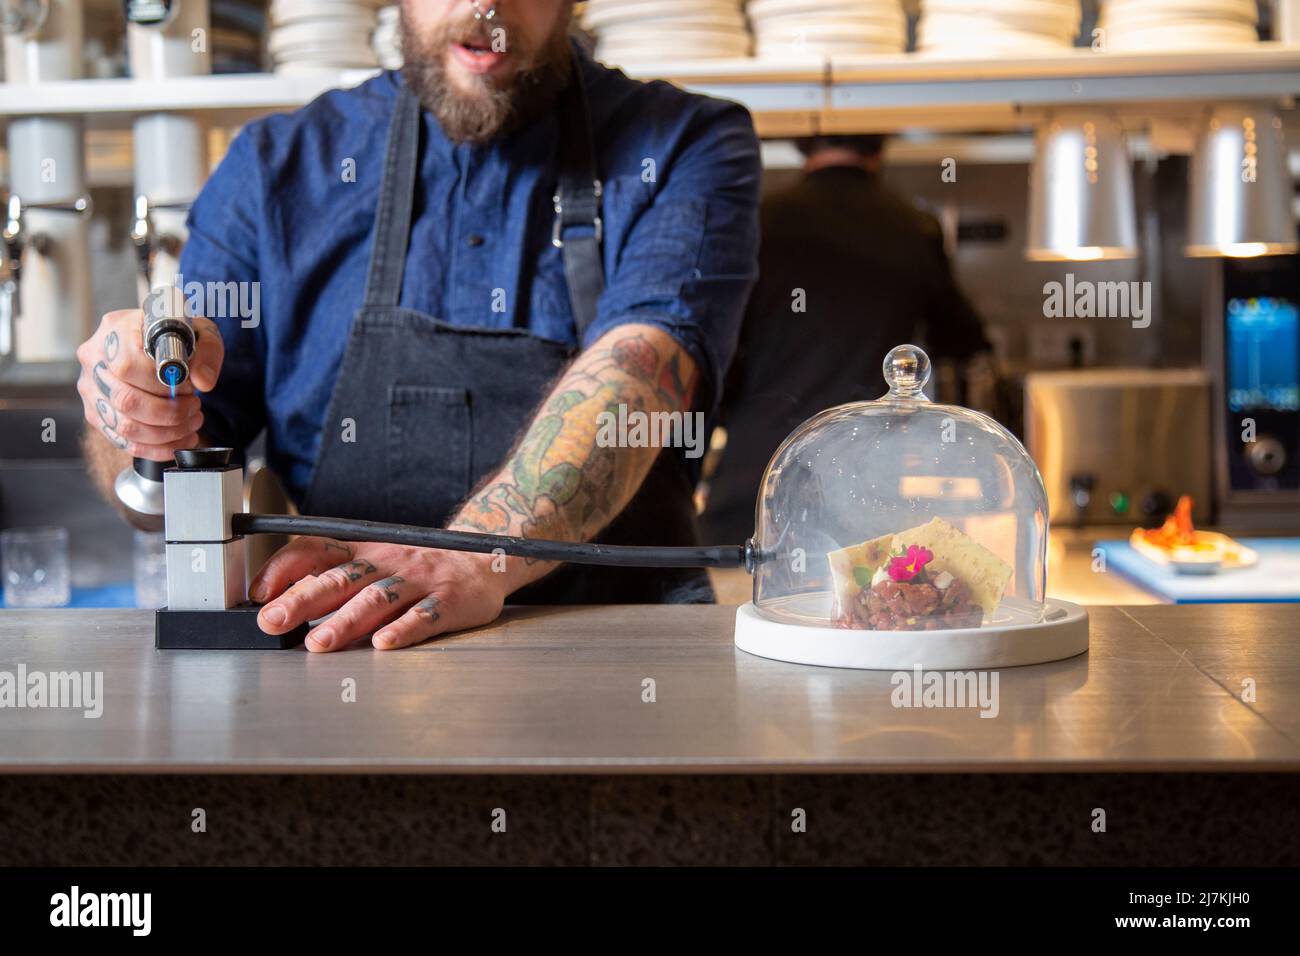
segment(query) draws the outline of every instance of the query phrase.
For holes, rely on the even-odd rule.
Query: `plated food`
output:
[[[1196,530],[1192,519],[1193,499],[1184,494],[1161,527],[1156,529],[1135,529],[1130,536],[1130,545],[1140,554],[1158,563],[1168,565],[1180,573],[1215,573],[1223,569],[1247,567],[1258,563],[1258,554],[1225,534]]]
[[[1012,575],[1012,566],[943,519],[935,518],[926,524],[828,553],[834,591],[834,622],[838,627],[871,630],[940,630],[977,627],[998,607]]]

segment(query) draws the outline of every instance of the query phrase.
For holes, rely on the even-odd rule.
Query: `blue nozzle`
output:
[[[164,372],[167,383],[170,389],[171,397],[174,398],[179,373],[179,369],[173,365],[167,367]]]

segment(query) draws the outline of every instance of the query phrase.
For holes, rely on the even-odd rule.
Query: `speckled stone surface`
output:
[[[1300,854],[1300,777],[1289,775],[990,775],[775,777],[777,815],[785,818],[779,832],[778,862],[788,865],[890,865],[1154,866],[1297,865]],[[807,832],[794,834],[788,821],[793,807],[807,811]],[[1094,809],[1105,810],[1105,832],[1093,831]]]
[[[137,777],[109,776],[0,778],[0,861],[7,865],[413,865],[573,865],[586,863],[587,790],[584,782],[562,777],[527,777],[209,776]],[[205,810],[206,833],[192,832],[194,809]],[[505,833],[492,832],[495,810],[504,809]]]
[[[1294,775],[1079,775],[647,776],[0,776],[0,865],[850,865],[1211,866],[1300,865],[1300,776]],[[1106,833],[1092,832],[1094,808],[1106,811]],[[195,807],[206,812],[206,833],[191,830]],[[505,833],[493,833],[494,810],[505,810]],[[805,833],[792,829],[796,809],[804,812]]]
[[[775,860],[772,812],[772,777],[710,777],[642,777],[596,778],[590,781],[591,813],[590,862],[596,865],[768,865]]]

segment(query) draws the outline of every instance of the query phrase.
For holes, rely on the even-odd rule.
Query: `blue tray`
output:
[[[128,584],[118,584],[94,588],[72,588],[70,603],[64,607],[79,608],[136,608],[134,585]],[[5,607],[3,600],[2,591],[0,591],[0,608]]]
[[[1259,553],[1259,563],[1250,568],[1222,571],[1210,575],[1181,574],[1153,561],[1134,550],[1127,540],[1098,541],[1095,546],[1104,552],[1107,571],[1117,571],[1157,595],[1174,603],[1187,604],[1197,603],[1300,602],[1300,538],[1241,538],[1239,542]]]

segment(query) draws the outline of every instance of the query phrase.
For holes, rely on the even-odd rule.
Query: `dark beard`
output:
[[[455,143],[483,144],[542,115],[568,83],[573,66],[568,36],[569,21],[565,18],[539,48],[523,47],[510,30],[511,54],[521,65],[507,87],[501,89],[490,77],[474,77],[472,92],[463,92],[446,77],[444,57],[451,43],[474,41],[486,44],[492,40],[494,30],[508,27],[499,16],[490,25],[472,20],[449,23],[435,37],[423,38],[403,26],[400,31],[404,81],[438,122],[446,136]]]

